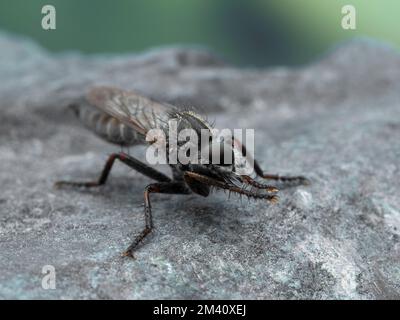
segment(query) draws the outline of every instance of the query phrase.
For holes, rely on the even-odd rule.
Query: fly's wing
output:
[[[89,92],[86,97],[89,103],[124,124],[133,129],[144,137],[150,129],[159,128],[163,122],[168,121],[168,113],[175,109],[172,105],[167,104],[163,104],[156,102],[132,92],[110,87],[94,87]]]

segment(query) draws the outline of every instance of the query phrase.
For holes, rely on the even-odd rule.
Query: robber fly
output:
[[[200,130],[211,130],[212,126],[195,112],[181,110],[169,104],[156,102],[136,93],[108,87],[95,87],[89,91],[87,95],[71,105],[76,114],[86,127],[102,138],[109,142],[124,146],[153,143],[146,140],[146,135],[151,129],[159,128],[167,132],[168,122],[172,119],[176,120],[179,128],[191,128],[200,134]],[[144,206],[145,226],[124,253],[124,255],[133,257],[134,250],[153,229],[153,225],[150,200],[150,194],[154,193],[175,194],[189,194],[194,193],[206,197],[210,194],[211,188],[222,189],[254,199],[263,199],[274,204],[278,200],[276,187],[258,182],[248,175],[240,175],[236,171],[234,162],[229,165],[223,164],[184,164],[180,163],[170,164],[172,171],[172,178],[162,173],[124,152],[119,152],[110,155],[98,180],[90,182],[78,182],[60,181],[55,184],[59,187],[65,185],[90,188],[105,184],[111,169],[116,159],[157,182],[147,185],[144,190]],[[301,176],[293,177],[288,177],[269,174],[265,174],[254,159],[253,166],[255,174],[259,177],[293,185],[307,184],[307,179]],[[245,157],[249,156],[244,145],[236,140],[228,146]],[[224,141],[215,142],[210,140],[211,144],[224,144]],[[168,135],[166,141],[168,150]]]

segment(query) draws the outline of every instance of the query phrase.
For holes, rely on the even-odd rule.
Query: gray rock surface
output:
[[[50,54],[29,41],[0,33],[0,298],[102,298],[143,299],[159,298],[316,299],[373,299],[400,298],[400,181],[399,177],[400,135],[400,54],[393,49],[368,40],[352,42],[339,47],[313,64],[296,69],[278,68],[263,70],[239,69],[226,65],[205,50],[182,48],[161,48],[144,54],[115,56],[86,56],[73,52],[60,55]],[[218,127],[246,127],[256,129],[256,155],[263,167],[270,172],[304,174],[312,180],[312,186],[285,190],[280,194],[281,200],[278,205],[230,198],[221,191],[209,197],[157,195],[153,197],[153,209],[156,231],[136,253],[137,260],[120,258],[120,254],[144,224],[142,211],[143,187],[151,181],[121,165],[117,165],[108,184],[95,190],[55,190],[52,183],[59,179],[92,179],[97,177],[108,154],[119,149],[101,141],[83,128],[64,105],[83,93],[92,85],[106,84],[140,91],[149,96],[176,104],[197,106],[215,120]],[[43,265],[53,265],[56,270],[56,290],[44,290],[41,286]],[[141,148],[133,148],[130,153],[138,155],[143,153]]]

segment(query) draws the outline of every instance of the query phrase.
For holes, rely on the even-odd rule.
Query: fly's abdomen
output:
[[[86,104],[80,104],[72,106],[78,117],[86,127],[102,138],[111,143],[127,146],[143,143],[145,142],[144,137],[133,129],[122,123],[115,118]]]

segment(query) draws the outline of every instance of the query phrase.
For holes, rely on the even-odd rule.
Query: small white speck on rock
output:
[[[302,189],[298,189],[294,194],[293,201],[293,205],[297,208],[301,209],[302,210],[306,210],[311,208],[313,203],[312,194],[307,191]]]

